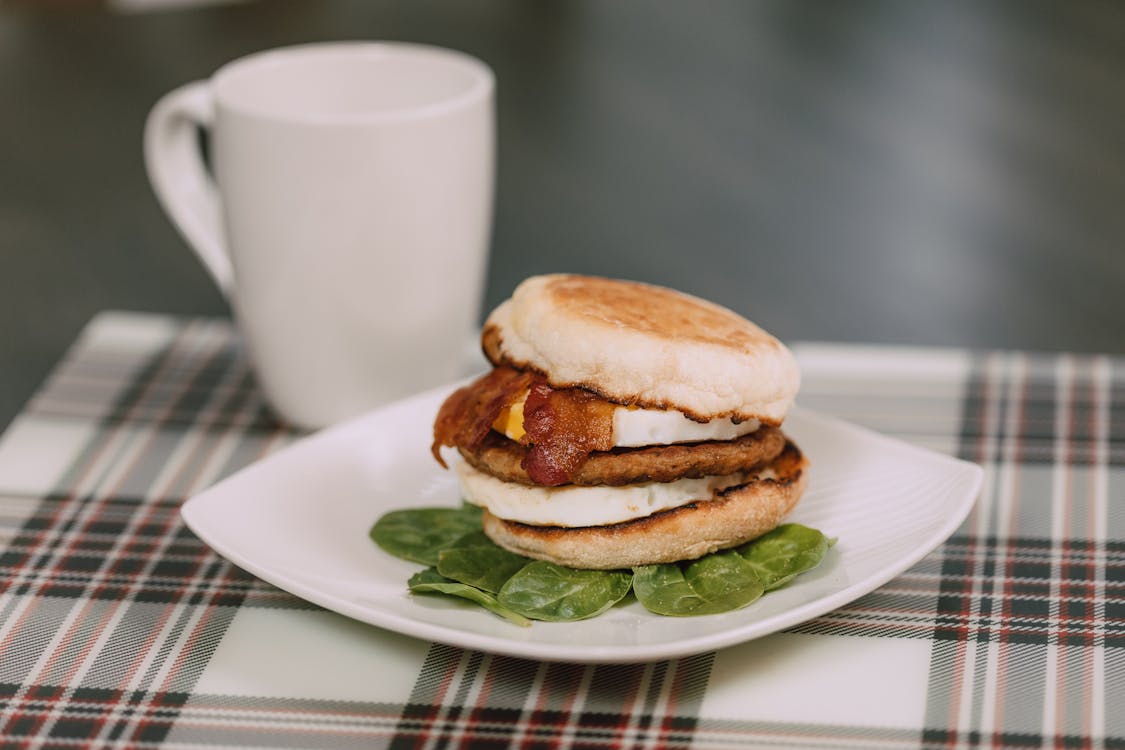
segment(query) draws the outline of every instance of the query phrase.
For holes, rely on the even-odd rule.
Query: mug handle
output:
[[[234,284],[233,269],[223,237],[221,209],[217,187],[204,162],[198,139],[198,129],[212,129],[214,121],[214,104],[208,81],[197,81],[181,87],[165,95],[154,105],[145,122],[143,144],[146,169],[158,201],[199,258],[223,294],[229,298]]]

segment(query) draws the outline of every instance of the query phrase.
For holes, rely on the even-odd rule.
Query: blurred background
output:
[[[713,299],[747,315],[783,339],[1125,353],[1125,2],[893,2],[573,0],[268,0],[195,4],[170,0],[0,2],[0,428],[9,422],[91,316],[105,308],[226,317],[229,308],[152,197],[140,154],[145,114],[160,95],[248,52],[285,44],[336,39],[409,40],[462,49],[487,61],[497,74],[499,127],[498,193],[486,308],[498,303],[526,275],[550,271],[587,272],[667,284]]]

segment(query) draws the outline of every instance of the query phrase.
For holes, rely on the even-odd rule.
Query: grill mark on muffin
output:
[[[574,316],[617,327],[624,327],[651,335],[663,337],[673,336],[683,341],[725,346],[746,347],[761,344],[762,336],[755,331],[749,330],[744,319],[730,311],[693,296],[638,282],[609,280],[592,277],[561,275],[553,278],[545,288],[545,293],[555,299]]]

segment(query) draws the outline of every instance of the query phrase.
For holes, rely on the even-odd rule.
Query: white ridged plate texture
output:
[[[433,416],[450,388],[443,388],[401,401],[303,439],[225,479],[186,502],[181,512],[188,526],[212,548],[238,566],[299,597],[352,618],[410,636],[466,648],[540,660],[586,662],[634,662],[672,658],[718,649],[775,632],[829,612],[879,587],[924,557],[953,533],[967,516],[980,489],[980,467],[798,408],[784,426],[812,462],[809,490],[790,519],[815,527],[838,540],[819,568],[739,611],[706,617],[674,618],[651,615],[634,601],[587,622],[534,624],[524,629],[456,600],[409,595],[405,582],[420,566],[390,557],[369,540],[368,529],[381,514],[396,508],[460,504],[454,473],[440,468],[430,455]]]

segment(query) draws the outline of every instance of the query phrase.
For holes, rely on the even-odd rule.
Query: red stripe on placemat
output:
[[[1073,467],[1080,462],[1090,470],[1089,493],[1085,496],[1087,519],[1085,538],[1097,541],[1100,537],[1094,515],[1098,510],[1098,504],[1093,494],[1095,490],[1098,450],[1086,451],[1078,457],[1074,450],[1075,438],[1084,426],[1096,445],[1100,431],[1097,424],[1101,406],[1094,362],[1085,362],[1085,367],[1075,367],[1070,357],[1061,359],[1069,377],[1061,382],[1066,391],[1060,402],[1068,418],[1059,422],[1065,429],[1058,438],[1064,447],[1062,461],[1056,461],[1056,470],[1062,472],[1063,502],[1063,530],[1058,542],[1059,621],[1055,667],[1059,675],[1067,675],[1068,658],[1076,644],[1080,648],[1083,666],[1080,687],[1072,688],[1062,683],[1055,698],[1055,747],[1061,747],[1066,731],[1068,712],[1068,699],[1076,689],[1081,693],[1079,722],[1086,737],[1105,729],[1093,727],[1094,650],[1099,635],[1094,605],[1097,600],[1096,582],[1099,574],[1099,555],[1085,555],[1075,572],[1072,538],[1074,530],[1070,525],[1075,500]],[[1082,601],[1081,614],[1075,616],[1066,604],[1076,596]],[[1078,403],[1088,404],[1088,424],[1079,423]],[[1067,623],[1079,620],[1079,644],[1066,634],[1075,631]],[[1089,378],[1083,383],[1072,371],[1089,372]]]
[[[19,567],[29,571],[45,569],[49,573],[41,577],[37,586],[34,580],[20,575],[2,586],[0,593],[19,584],[21,579],[27,580],[27,590],[20,593],[26,598],[34,597],[52,577],[49,572],[57,566],[45,564],[50,559],[60,560],[60,549],[64,560],[66,550],[72,545],[77,537],[72,537],[68,545],[67,538],[70,533],[65,527],[73,523],[81,514],[84,507],[78,502],[77,489],[67,498],[67,502],[57,504],[48,520],[49,524],[37,536],[45,546],[54,537],[58,537],[60,545],[52,551],[48,546],[37,554],[29,552],[28,559]],[[99,438],[99,445],[87,462],[78,473],[74,483],[76,489],[84,482],[105,453],[118,440],[125,422],[121,422]],[[177,347],[182,345],[185,337],[180,333],[160,355],[160,364],[157,369],[157,375],[167,368]],[[39,683],[44,672],[42,668],[37,673],[28,675],[28,681],[12,698],[12,705],[17,706],[26,696],[31,686]],[[25,617],[21,617],[4,643],[0,643],[0,657],[25,623]],[[68,637],[73,635],[73,627],[61,641],[56,643],[54,651],[48,661],[48,665],[64,651]],[[0,735],[9,735],[18,728],[11,725],[20,715],[15,712],[12,717],[0,724]],[[139,402],[158,380],[154,377],[142,386],[134,405]],[[41,714],[34,727],[35,734],[41,730],[48,717]],[[26,725],[18,727],[20,735],[27,736],[27,729]],[[30,610],[24,609],[25,616]]]
[[[999,582],[999,602],[993,596],[992,608],[999,608],[1000,620],[998,629],[999,635],[996,700],[993,709],[995,726],[1004,727],[1004,700],[1008,670],[1009,654],[1008,646],[1013,635],[1012,626],[1014,620],[1012,610],[1013,594],[1011,586],[1015,578],[1013,574],[1015,557],[1012,553],[1012,541],[1016,536],[1016,528],[1010,525],[1005,533],[991,535],[999,538],[999,549],[997,553],[997,565],[1003,564],[1004,574]],[[1013,477],[1009,494],[1011,509],[1009,524],[1014,524],[1019,515],[1020,483],[1020,474],[1017,468],[1021,463],[1023,442],[1021,438],[1027,433],[1027,413],[1025,407],[1028,399],[1029,385],[1026,362],[1019,358],[1017,366],[1018,376],[1012,376],[1019,388],[1018,394],[1015,398],[1017,412],[1015,435],[1004,435],[1005,443],[1008,447],[1008,455],[1003,461]],[[987,651],[982,648],[982,657],[987,659]]]
[[[68,737],[80,723],[100,738],[152,740],[154,728],[168,728],[184,695],[167,693],[207,621],[210,609],[196,620],[194,631],[183,644],[167,642],[159,655],[153,652],[164,640],[177,637],[173,617],[188,625],[193,611],[175,605],[196,591],[203,597],[194,606],[206,606],[231,590],[230,565],[206,565],[217,557],[200,543],[194,557],[193,576],[167,592],[170,599],[138,642],[129,645],[133,658],[115,673],[116,687],[108,692],[107,704],[117,709],[99,714],[97,721],[79,720],[68,713],[84,669],[89,669],[100,648],[98,633],[141,593],[183,529],[175,497],[143,499],[125,516],[120,498],[124,482],[136,474],[184,398],[202,391],[195,388],[197,379],[206,379],[219,353],[229,346],[229,340],[215,324],[190,324],[182,327],[126,392],[128,401],[119,406],[73,473],[70,493],[61,500],[47,502],[48,516],[36,515],[37,532],[26,556],[18,563],[16,580],[23,581],[25,601],[31,602],[0,647],[0,654],[29,623],[35,602],[61,584],[75,589],[71,625],[52,640],[49,655],[15,692],[0,735],[50,734],[60,720]],[[187,440],[208,433],[221,421],[227,435],[240,431],[259,406],[245,387],[247,369],[233,360],[204,394],[208,407],[196,413],[194,423],[176,426]],[[97,498],[81,499],[79,493],[111,451],[121,447],[129,424],[147,433],[147,438],[133,447],[128,466],[115,467],[117,483],[100,489]],[[82,549],[100,525],[111,528],[123,524],[122,532],[85,583],[79,583],[81,575],[69,573],[75,562],[91,557],[91,549]],[[184,479],[189,466],[207,467],[222,440],[199,440],[164,488]],[[35,696],[36,710],[28,711],[30,697],[39,695],[35,685],[50,681],[68,686],[64,691],[51,691],[51,703]],[[84,621],[98,603],[106,605],[93,636]],[[164,670],[160,690],[144,690],[144,683]],[[226,586],[204,577],[226,568]],[[161,408],[151,408],[150,400],[164,398]],[[144,410],[146,421],[137,424],[133,418]],[[265,440],[262,448],[267,453],[274,441]],[[234,385],[227,390],[216,387],[228,382]],[[62,662],[66,672],[55,675]],[[233,411],[243,418],[228,419]],[[165,671],[169,658],[176,661]]]
[[[423,747],[432,742],[454,746],[522,748],[570,747],[576,748],[641,747],[687,750],[698,720],[698,710],[711,664],[711,655],[692,657],[674,662],[630,665],[589,665],[541,662],[463,652],[444,646],[434,646],[396,729],[394,750]]]

